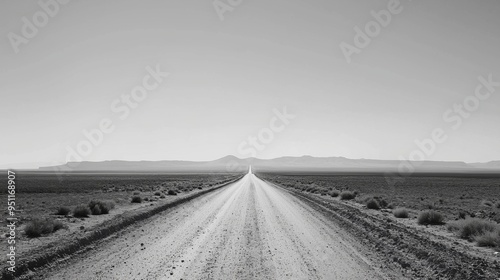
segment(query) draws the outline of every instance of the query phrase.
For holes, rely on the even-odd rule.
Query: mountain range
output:
[[[414,162],[394,160],[352,159],[341,157],[315,157],[309,156],[293,157],[289,156],[270,159],[247,158],[243,159],[231,155],[212,161],[183,161],[173,160],[151,161],[121,161],[117,160],[96,162],[72,162],[57,166],[39,167],[40,171],[64,171],[89,172],[93,171],[102,172],[225,172],[229,171],[244,172],[251,166],[252,170],[263,171],[316,172],[399,172],[403,171],[418,172],[454,172],[462,173],[477,172],[500,173],[500,161],[494,161],[486,163],[468,163],[457,161],[428,161]]]

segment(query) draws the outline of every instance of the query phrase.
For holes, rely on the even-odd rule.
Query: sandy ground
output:
[[[259,179],[252,174],[247,174],[244,178],[237,182],[167,211],[123,231],[106,241],[96,245],[92,250],[71,257],[68,261],[57,264],[35,277],[46,279],[382,279],[386,278],[368,258],[355,248],[353,239],[337,225],[299,199],[282,189],[271,185]]]

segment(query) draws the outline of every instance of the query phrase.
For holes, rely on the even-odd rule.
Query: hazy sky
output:
[[[400,1],[399,14],[392,14],[391,21],[347,62],[339,44],[343,42],[354,46],[355,26],[363,28],[374,19],[370,11],[387,10],[388,1],[336,1],[330,0],[244,1],[219,17],[212,1],[77,1],[49,6],[54,16],[45,18],[37,1],[0,1],[0,71],[1,116],[0,167],[28,167],[66,162],[68,148],[75,150],[85,138],[83,130],[97,129],[102,119],[110,119],[114,128],[81,160],[158,160],[165,159],[210,160],[230,154],[247,158],[252,147],[247,138],[267,133],[276,111],[285,109],[296,117],[283,126],[279,121],[274,124],[280,128],[266,144],[260,143],[259,158],[308,155],[384,159],[408,158],[411,152],[419,149],[414,141],[430,137],[434,129],[441,128],[448,138],[425,158],[431,160],[487,161],[500,159],[500,87],[464,117],[452,111],[444,119],[443,114],[473,95],[481,76],[500,82],[500,4],[499,0],[479,1]],[[130,96],[133,87],[141,86],[149,65],[153,69],[158,66],[169,75],[125,116],[111,106],[125,106],[120,96]],[[39,26],[35,33],[27,27],[23,17],[32,24],[34,14]],[[12,38],[16,38],[18,53],[13,50]]]

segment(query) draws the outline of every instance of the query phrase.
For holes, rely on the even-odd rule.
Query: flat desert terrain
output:
[[[100,240],[96,240],[81,250],[55,259],[48,265],[30,271],[21,278],[28,279],[497,279],[500,264],[494,249],[477,247],[450,234],[442,234],[445,226],[416,226],[408,219],[399,220],[387,211],[367,209],[355,201],[346,201],[320,194],[304,192],[269,181],[273,176],[248,173],[240,179],[140,220]]]

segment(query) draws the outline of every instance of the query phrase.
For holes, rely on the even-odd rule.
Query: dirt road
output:
[[[125,230],[106,242],[102,242],[86,253],[74,256],[66,264],[47,271],[44,279],[381,279],[386,278],[365,256],[355,249],[355,241],[337,225],[283,189],[268,184],[249,173],[239,181],[216,191],[162,213],[138,225]]]

